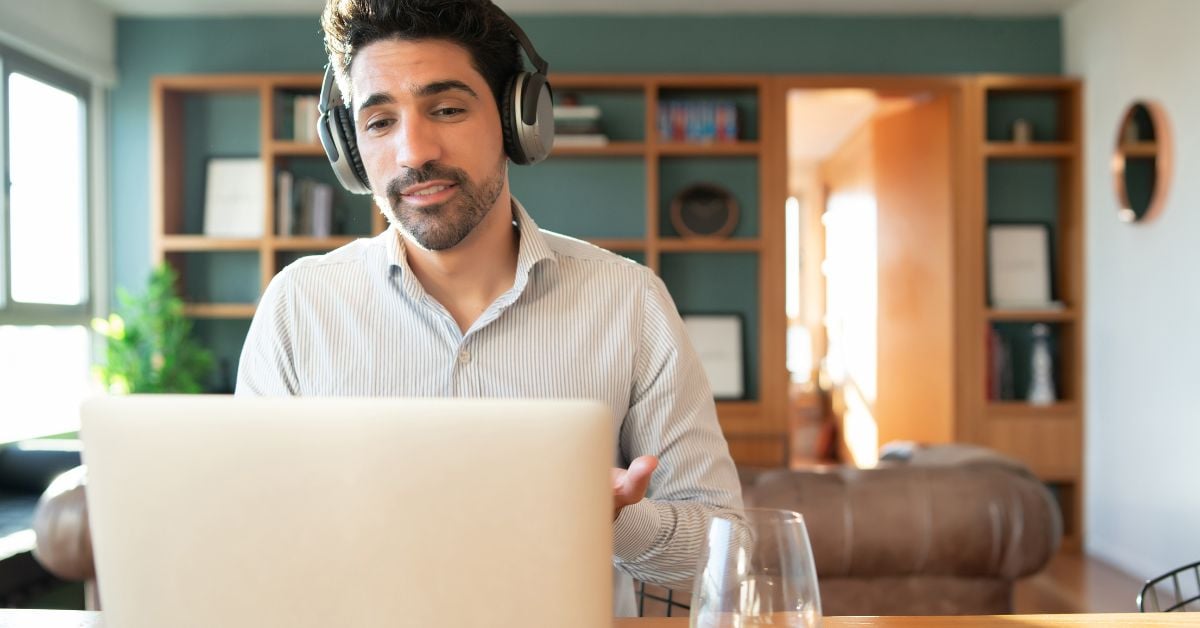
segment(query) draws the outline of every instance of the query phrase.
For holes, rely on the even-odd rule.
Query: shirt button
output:
[[[461,364],[468,364],[471,360],[471,356],[469,352],[463,349],[458,355],[458,359]]]

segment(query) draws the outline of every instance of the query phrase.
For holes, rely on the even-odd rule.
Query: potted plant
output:
[[[182,301],[175,293],[177,274],[165,261],[152,270],[145,294],[134,296],[122,288],[117,289],[120,313],[113,313],[107,319],[97,318],[92,321],[92,328],[105,338],[105,362],[93,368],[103,386],[111,393],[199,393],[204,391],[204,383],[215,365],[212,353],[198,344],[191,336],[192,323],[184,314]]]

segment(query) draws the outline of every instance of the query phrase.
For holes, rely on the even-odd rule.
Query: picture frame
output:
[[[262,160],[257,157],[216,157],[208,160],[206,167],[203,231],[204,235],[210,237],[241,238],[262,238],[266,197]]]
[[[988,226],[988,292],[990,306],[999,309],[1055,309],[1062,306],[1053,299],[1051,228],[1049,224],[1036,222],[1012,222],[1008,223],[993,223]]]
[[[720,400],[742,400],[746,396],[744,323],[741,313],[691,313],[682,315],[683,322],[707,376],[715,399]]]

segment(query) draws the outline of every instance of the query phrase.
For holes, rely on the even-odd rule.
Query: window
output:
[[[88,83],[56,70],[6,48],[0,46],[0,444],[22,438],[71,431],[78,428],[78,404],[90,389],[91,340],[87,324],[92,314],[92,287],[89,252]]]

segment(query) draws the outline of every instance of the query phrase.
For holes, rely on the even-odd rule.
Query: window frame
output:
[[[95,309],[98,272],[94,263],[95,231],[93,204],[93,142],[91,85],[89,81],[56,68],[0,43],[0,325],[28,326],[41,325],[61,326],[88,325]],[[15,302],[11,295],[12,266],[10,237],[11,146],[9,140],[9,77],[16,72],[70,93],[78,98],[81,104],[80,111],[82,159],[80,164],[82,187],[80,202],[82,232],[81,241],[86,249],[81,257],[83,266],[80,272],[86,287],[79,304],[66,305]]]

